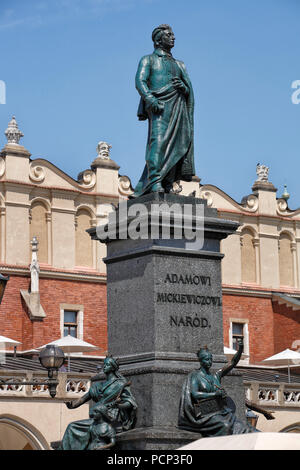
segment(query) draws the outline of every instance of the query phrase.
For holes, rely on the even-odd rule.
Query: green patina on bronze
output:
[[[174,182],[180,180],[190,181],[195,174],[194,161],[193,128],[194,98],[192,86],[183,62],[174,59],[170,51],[174,44],[175,38],[171,27],[167,25],[159,25],[152,34],[155,50],[151,55],[146,55],[140,61],[136,75],[136,87],[141,97],[138,113],[139,120],[149,120],[148,140],[146,150],[146,165],[140,180],[135,189],[133,197],[137,197],[143,194],[158,191],[169,192]]]
[[[136,419],[137,405],[135,400],[130,390],[130,384],[118,371],[119,367],[116,360],[112,357],[106,357],[103,366],[103,371],[106,377],[104,381],[100,380],[101,376],[98,374],[91,379],[92,383],[90,389],[83,397],[76,401],[66,403],[68,408],[74,409],[91,400],[94,402],[89,413],[90,419],[76,421],[69,424],[62,439],[61,450],[97,450],[106,449],[114,446],[117,433],[131,429],[135,426]]]
[[[258,431],[249,425],[239,420],[230,406],[226,392],[221,384],[222,377],[229,373],[237,364],[242,354],[243,346],[241,343],[237,352],[229,363],[221,369],[214,373],[210,373],[210,368],[212,364],[212,355],[205,347],[198,352],[198,357],[200,364],[200,369],[194,371],[189,374],[183,386],[180,404],[178,426],[184,429],[200,433],[205,437],[250,433]]]

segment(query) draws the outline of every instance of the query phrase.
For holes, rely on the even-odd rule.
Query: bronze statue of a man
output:
[[[170,192],[174,182],[180,180],[190,181],[195,172],[194,161],[193,128],[194,98],[192,86],[183,62],[174,59],[171,53],[175,39],[171,26],[163,24],[154,29],[152,36],[154,44],[154,52],[143,57],[140,61],[136,75],[136,87],[141,97],[138,113],[139,120],[149,120],[149,128],[146,152],[146,165],[141,178],[135,189],[133,198],[151,192]]]

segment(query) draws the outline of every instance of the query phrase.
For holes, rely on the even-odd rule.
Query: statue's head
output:
[[[110,150],[112,147],[111,145],[106,142],[102,141],[100,141],[97,146],[97,148],[98,156],[101,158],[108,159],[110,156]]]
[[[171,26],[170,26],[166,24],[162,24],[154,29],[152,33],[152,39],[154,43],[154,47],[156,48],[161,47],[164,49],[170,49],[174,47],[175,37],[173,32]]]
[[[211,367],[212,363],[212,354],[208,349],[206,345],[205,347],[201,348],[200,349],[197,353],[198,358],[201,365],[202,365],[207,369],[209,369]]]
[[[111,356],[106,356],[103,363],[103,370],[105,373],[111,371],[116,371],[119,369],[119,365],[116,359],[115,359]]]

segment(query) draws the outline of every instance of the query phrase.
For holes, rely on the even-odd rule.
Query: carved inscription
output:
[[[197,288],[196,291],[200,291],[201,295],[197,293],[190,293],[174,292],[169,292],[163,291],[157,292],[156,302],[166,304],[170,303],[175,304],[184,304],[191,305],[221,307],[222,303],[222,300],[220,296],[208,295],[202,291],[212,287],[211,277],[200,274],[191,274],[167,273],[163,283],[167,284],[187,286],[192,286]],[[198,317],[198,313],[193,313],[186,315],[178,315],[174,314],[170,315],[169,321],[170,327],[210,328],[212,328],[206,317]]]
[[[179,316],[171,315],[170,318],[170,326],[175,326],[179,327],[181,326],[186,327],[188,326],[194,328],[204,328],[211,327],[211,325],[209,325],[208,320],[204,317],[199,318],[198,316],[193,317],[189,316]]]
[[[162,293],[158,292],[157,295],[157,302],[172,303],[188,304],[209,305],[220,306],[222,305],[221,298],[217,296],[203,296],[191,294],[171,293]]]
[[[166,283],[177,284],[198,285],[207,286],[211,286],[211,279],[209,276],[195,275],[170,274],[167,274],[167,275],[164,282]]]

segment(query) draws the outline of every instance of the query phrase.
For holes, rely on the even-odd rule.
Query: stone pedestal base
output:
[[[220,219],[216,209],[208,208],[205,200],[169,194],[152,193],[128,202],[128,218],[123,202],[119,206],[115,221],[107,226],[106,236],[97,234],[96,227],[88,230],[91,237],[107,244],[107,256],[104,260],[107,266],[108,343],[110,354],[119,359],[120,371],[131,383],[131,390],[138,403],[137,428],[118,436],[118,446],[123,450],[159,450],[176,449],[199,438],[198,434],[178,429],[178,412],[183,383],[188,373],[200,366],[196,354],[199,348],[206,345],[213,354],[213,369],[221,369],[224,365],[222,300],[220,241],[237,230],[238,223],[228,220]],[[234,372],[224,379],[225,388],[235,404],[239,419],[245,419],[244,393],[241,376]],[[143,221],[148,223],[147,237],[133,238],[126,235],[133,221],[129,218],[129,208],[133,213],[134,205],[137,211],[144,210]],[[183,220],[171,215],[171,208],[176,205],[177,213],[185,214],[186,206],[191,210],[186,220],[198,236],[192,243],[184,230],[186,226]],[[152,218],[153,210],[159,206],[160,218]],[[182,236],[177,238],[178,228],[182,229]],[[169,237],[165,236],[165,229],[169,229]]]
[[[181,447],[201,438],[200,434],[189,432],[173,427],[160,427],[137,428],[117,435],[117,442],[115,450],[117,451],[132,450],[175,450]]]

